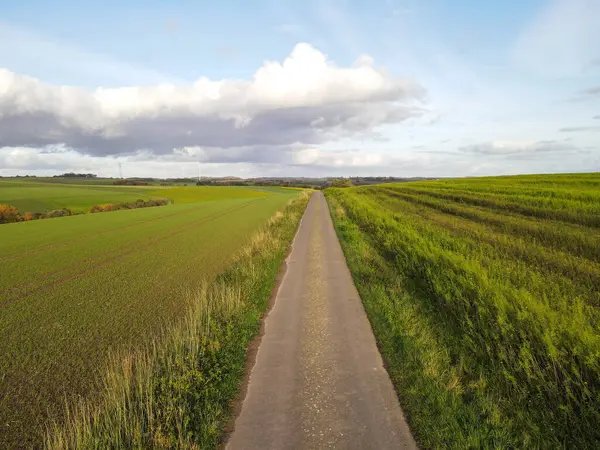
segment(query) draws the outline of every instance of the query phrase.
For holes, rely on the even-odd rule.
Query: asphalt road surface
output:
[[[348,269],[322,193],[318,192],[312,196],[301,223],[287,262],[287,270],[279,288],[274,305],[265,322],[265,328],[242,407],[226,449],[238,450],[261,449],[412,449],[416,446],[406,423],[391,382],[385,370],[369,323]]]

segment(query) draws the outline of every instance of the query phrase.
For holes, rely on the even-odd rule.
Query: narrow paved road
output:
[[[322,193],[317,191],[309,202],[289,256],[287,270],[278,292],[273,309],[266,319],[265,330],[251,374],[246,396],[227,447],[232,450],[267,449],[411,449],[416,447],[405,421],[392,385],[385,370],[369,323],[348,269]]]

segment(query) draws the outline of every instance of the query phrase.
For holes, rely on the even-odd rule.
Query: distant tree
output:
[[[66,173],[59,175],[53,176],[56,178],[95,178],[98,176],[97,175],[89,173],[78,173],[68,172],[70,173]]]
[[[68,208],[61,208],[61,209],[49,211],[43,214],[42,218],[53,218],[60,217],[69,216],[73,215],[73,211]]]
[[[339,179],[335,179],[331,182],[331,186],[334,187],[343,188],[348,187],[352,187],[353,185],[352,181],[349,179],[341,178],[337,178]]]
[[[118,179],[112,183],[114,184],[112,185],[116,185],[137,186],[147,186],[150,184],[147,182],[140,181],[128,179]]]

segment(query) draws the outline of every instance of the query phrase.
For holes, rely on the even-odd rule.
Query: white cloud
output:
[[[357,168],[382,167],[395,158],[376,152],[368,152],[353,150],[343,150],[323,152],[318,149],[312,148],[298,151],[294,153],[294,164],[311,166]]]
[[[531,157],[535,157],[541,154],[553,154],[576,153],[582,151],[577,147],[568,143],[548,140],[544,141],[505,141],[498,140],[494,141],[486,142],[460,147],[459,151],[472,154],[492,156],[501,156],[520,157],[524,156]]]
[[[588,147],[579,147],[570,143],[550,141],[489,141],[477,145],[461,147],[459,151],[443,150],[424,150],[394,153],[374,150],[367,145],[359,150],[341,150],[294,146],[275,152],[270,148],[257,149],[253,147],[229,149],[201,148],[183,148],[166,155],[155,155],[145,152],[116,158],[85,155],[63,147],[39,149],[33,148],[0,148],[0,176],[31,175],[53,175],[65,172],[82,172],[115,177],[119,175],[118,163],[122,162],[123,172],[126,177],[140,176],[171,177],[187,176],[194,177],[198,175],[198,161],[201,161],[201,173],[205,176],[217,176],[234,175],[244,177],[269,176],[391,176],[422,176],[443,177],[588,171],[600,171],[600,156]]]
[[[577,126],[573,127],[565,127],[560,129],[559,131],[562,132],[576,132],[589,131],[593,131],[600,132],[600,126]]]
[[[150,87],[99,88],[93,91],[73,87],[48,85],[34,78],[18,75],[0,68],[0,146],[26,146],[37,147],[60,144],[91,155],[107,155],[130,154],[142,149],[157,154],[169,154],[175,148],[196,146],[229,149],[239,147],[283,147],[295,144],[316,145],[370,131],[380,125],[399,122],[420,113],[418,103],[423,93],[422,87],[410,80],[390,77],[387,73],[374,67],[371,59],[363,57],[354,65],[348,68],[338,67],[323,54],[308,44],[298,44],[283,62],[266,62],[256,72],[251,80],[210,80],[202,77],[189,87],[165,83]]]
[[[319,159],[320,155],[320,150],[317,148],[310,148],[304,149],[299,151],[294,154],[294,163],[300,165],[308,165],[316,163]]]
[[[600,86],[596,86],[594,87],[593,87],[583,90],[580,94],[584,96],[600,96]]]
[[[544,10],[524,29],[519,37],[513,50],[513,57],[523,66],[533,70],[542,75],[563,76],[578,74],[592,65],[600,55],[600,0],[552,0]]]

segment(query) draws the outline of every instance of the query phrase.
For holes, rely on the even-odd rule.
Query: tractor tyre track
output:
[[[61,247],[68,247],[82,240],[95,237],[115,231],[119,231],[125,229],[165,219],[171,217],[188,214],[192,212],[196,211],[204,206],[204,205],[193,208],[177,212],[154,218],[140,221],[98,232],[76,237],[70,240],[63,241],[58,243],[45,245],[32,250],[8,255],[0,259],[0,264],[7,262],[12,261],[33,255],[43,253],[48,250]]]
[[[88,267],[85,269],[33,289],[33,290],[12,298],[8,298],[0,304],[5,305],[17,301],[21,301],[35,294],[46,291],[60,285],[77,278],[99,268],[103,267],[112,262],[123,257],[151,248],[168,239],[191,230],[199,226],[242,209],[255,202],[263,198],[259,198],[226,210],[212,215],[192,224],[186,224],[187,227],[168,234],[139,247],[112,256]],[[109,252],[91,260],[93,262],[113,252]],[[155,238],[155,235],[136,242],[144,241]],[[44,282],[48,280],[48,277],[36,280]],[[80,266],[81,262],[76,264]],[[176,229],[182,227],[178,226]]]

